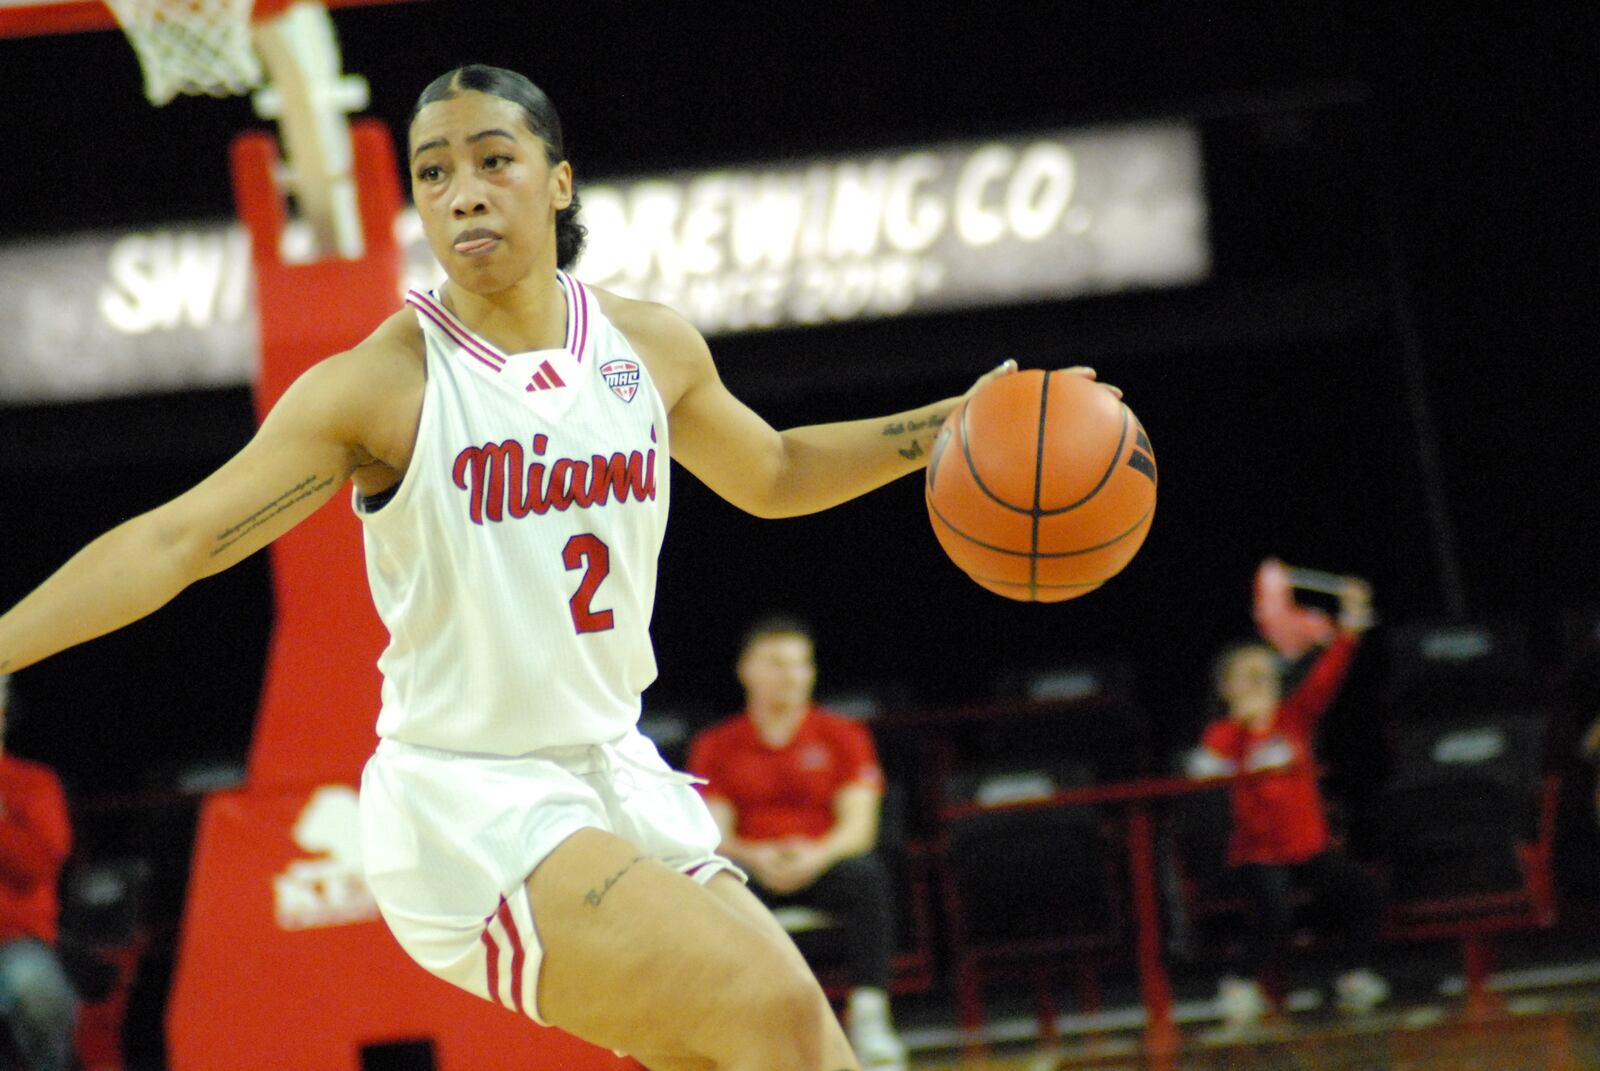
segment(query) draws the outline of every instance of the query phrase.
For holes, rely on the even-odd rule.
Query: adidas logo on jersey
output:
[[[637,361],[629,359],[614,359],[601,365],[599,371],[607,386],[620,398],[625,402],[631,402],[637,392],[640,380],[640,367]]]
[[[542,391],[567,386],[548,360],[544,360],[532,375],[529,383],[525,388],[526,392]]]

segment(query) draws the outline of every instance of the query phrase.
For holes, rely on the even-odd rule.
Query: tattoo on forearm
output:
[[[597,889],[592,889],[585,894],[584,901],[587,905],[593,908],[598,908],[613,886],[635,865],[645,859],[642,855],[635,858],[608,879]]]
[[[897,451],[900,455],[908,460],[914,460],[923,456],[924,452],[919,440],[913,439],[908,447],[901,448]]]
[[[924,420],[895,421],[886,425],[882,430],[883,436],[895,436],[927,430],[937,430],[943,423],[945,418],[941,415],[933,415]]]
[[[312,475],[299,482],[238,523],[220,532],[217,537],[217,543],[210,555],[215,556],[224,552],[239,541],[302,501],[319,493],[334,483],[333,477],[322,478]]]

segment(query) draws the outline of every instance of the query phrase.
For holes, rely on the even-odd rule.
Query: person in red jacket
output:
[[[875,851],[884,782],[871,735],[864,726],[829,712],[811,702],[816,673],[812,638],[801,623],[776,617],[756,625],[746,634],[737,668],[746,696],[745,710],[699,733],[692,743],[687,769],[707,782],[700,789],[724,836],[719,850],[749,872],[751,889],[770,907],[801,905],[829,913],[847,930],[852,952],[851,989],[846,1016],[851,1044],[865,1070],[900,1071],[907,1056],[890,1022],[887,993],[893,934],[891,881]]]
[[[1372,624],[1370,587],[1352,578],[1341,593],[1337,632],[1293,691],[1283,695],[1283,667],[1277,651],[1254,642],[1228,649],[1218,661],[1215,686],[1228,714],[1205,729],[1200,748],[1191,761],[1191,773],[1200,777],[1252,774],[1231,785],[1232,823],[1227,862],[1243,871],[1254,903],[1251,946],[1245,978],[1224,977],[1218,997],[1226,1025],[1241,1028],[1263,1017],[1270,1005],[1256,978],[1283,958],[1292,938],[1294,889],[1307,888],[1319,905],[1342,924],[1348,959],[1358,965],[1340,975],[1334,986],[1339,1007],[1350,1012],[1366,1012],[1388,997],[1388,984],[1365,965],[1377,935],[1381,903],[1377,884],[1332,842],[1318,782],[1313,740],[1321,717],[1337,697],[1363,632]]]
[[[9,678],[0,677],[0,1023],[10,1032],[10,1042],[27,1071],[68,1071],[73,1062],[72,1040],[77,1009],[76,997],[55,953],[58,916],[57,884],[72,845],[65,795],[58,777],[48,767],[10,755],[4,748]]]

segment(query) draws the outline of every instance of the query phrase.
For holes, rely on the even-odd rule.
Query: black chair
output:
[[[1487,991],[1490,934],[1553,925],[1556,905],[1551,862],[1561,778],[1546,771],[1544,744],[1551,711],[1541,708],[1459,712],[1453,722],[1400,725],[1394,733],[1394,777],[1377,797],[1372,824],[1385,865],[1390,896],[1385,931],[1396,940],[1460,939],[1462,945],[1469,1014],[1483,1014],[1495,1005]]]
[[[1402,901],[1439,896],[1452,897],[1519,887],[1522,876],[1516,848],[1537,838],[1543,780],[1543,744],[1550,714],[1545,710],[1460,714],[1453,722],[1403,725],[1393,731],[1393,778],[1379,793],[1374,824],[1380,849],[1392,867],[1391,894]]]
[[[1563,616],[1561,623],[1561,659],[1569,670],[1587,675],[1593,674],[1600,675],[1600,608],[1591,609],[1570,611]],[[1600,700],[1600,686],[1588,695]],[[1588,683],[1600,685],[1600,679],[1591,677]]]
[[[954,970],[960,1023],[969,1031],[982,1026],[982,988],[989,978],[1022,973],[1032,978],[1042,1034],[1054,1030],[1053,974],[1063,964],[1077,967],[1081,1000],[1092,1009],[1098,1002],[1098,974],[1105,961],[1123,951],[1125,928],[1122,908],[1121,851],[1100,807],[1052,803],[1051,797],[1058,791],[1086,786],[1095,780],[1089,767],[1059,763],[1036,766],[1013,758],[1010,763],[957,773],[949,782],[939,866],[941,895]]]
[[[1085,764],[1099,782],[1133,778],[1149,771],[1150,722],[1146,710],[1134,700],[1136,676],[1129,664],[1105,660],[1014,669],[1001,673],[996,688],[997,707],[1010,707],[1009,715],[996,717],[978,732],[969,734],[966,761],[972,765],[1002,764],[1021,754],[1043,761],[1064,761]]]
[[[1400,721],[1452,720],[1459,714],[1528,704],[1540,697],[1541,684],[1535,672],[1526,628],[1515,622],[1474,622],[1436,621],[1386,627],[1388,666],[1386,693],[1389,705]]]
[[[76,1035],[80,1061],[86,1066],[120,1066],[123,1057],[122,1046],[129,1001],[148,945],[146,905],[153,867],[147,858],[73,858],[64,870],[60,884],[60,926],[57,946],[63,968],[81,1000]]]

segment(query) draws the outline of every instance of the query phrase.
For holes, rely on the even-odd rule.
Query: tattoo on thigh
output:
[[[333,477],[321,478],[313,474],[292,486],[238,523],[218,533],[217,544],[211,552],[211,557],[220,554],[251,533],[303,500],[319,493],[333,483]]]
[[[598,908],[608,893],[634,865],[644,860],[645,856],[637,856],[612,876],[608,877],[600,887],[589,890],[584,897],[584,903],[593,908]]]

